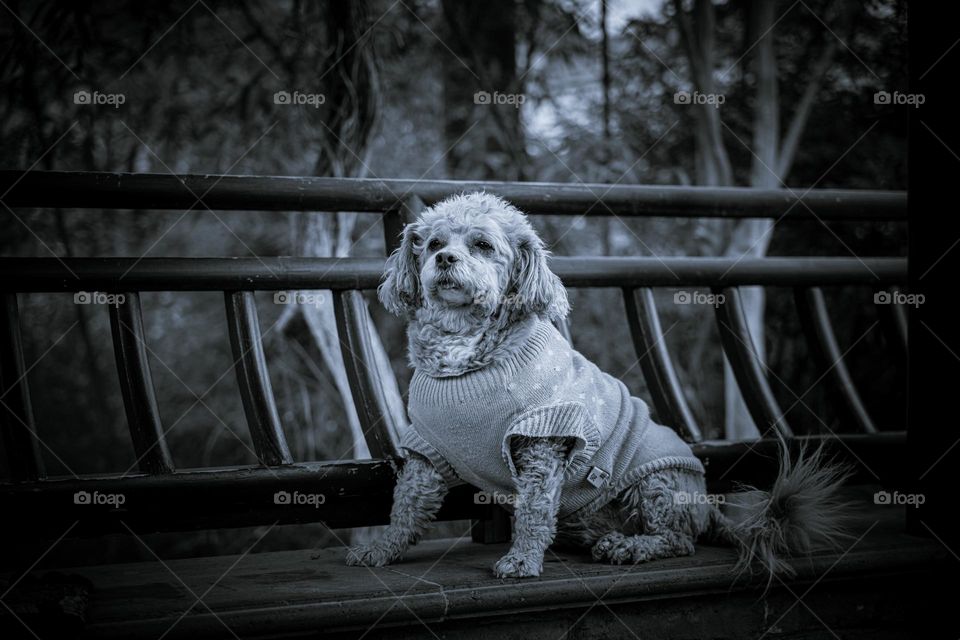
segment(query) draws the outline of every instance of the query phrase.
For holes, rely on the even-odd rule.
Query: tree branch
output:
[[[777,170],[780,177],[785,180],[792,166],[799,141],[803,133],[815,100],[820,90],[821,83],[832,61],[837,48],[837,43],[835,39],[831,38],[824,44],[819,57],[812,68],[806,85],[799,101],[795,109],[782,143]]]

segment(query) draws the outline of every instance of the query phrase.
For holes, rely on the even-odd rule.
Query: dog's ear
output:
[[[409,314],[421,306],[422,302],[417,261],[421,241],[416,224],[409,224],[403,229],[401,244],[387,260],[383,279],[378,288],[378,297],[387,310],[398,316]]]
[[[518,235],[513,275],[514,284],[512,288],[517,296],[512,315],[516,317],[537,313],[545,316],[552,320],[558,320],[566,317],[570,309],[566,291],[560,279],[549,268],[547,261],[548,253],[542,241],[533,229],[524,224],[524,228]]]

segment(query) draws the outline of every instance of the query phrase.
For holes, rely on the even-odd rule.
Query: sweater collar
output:
[[[415,400],[429,404],[440,404],[463,401],[479,397],[493,390],[505,390],[507,384],[516,374],[541,357],[548,344],[557,338],[564,340],[550,322],[539,319],[524,344],[510,356],[483,368],[456,376],[442,377],[434,377],[418,369],[414,373],[409,392],[411,400]]]

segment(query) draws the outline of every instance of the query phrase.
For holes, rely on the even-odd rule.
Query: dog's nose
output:
[[[443,267],[452,265],[458,261],[458,259],[456,255],[450,252],[442,252],[437,252],[435,259],[437,265]]]

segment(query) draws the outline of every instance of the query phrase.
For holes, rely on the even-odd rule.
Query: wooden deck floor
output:
[[[936,542],[903,534],[902,508],[872,507],[860,515],[850,548],[795,563],[799,574],[786,585],[777,581],[764,597],[756,584],[734,583],[731,568],[735,559],[731,549],[700,546],[695,556],[624,567],[594,564],[585,556],[548,552],[544,573],[539,579],[501,580],[492,577],[491,567],[507,545],[478,545],[468,539],[428,541],[412,550],[403,562],[379,570],[343,565],[344,548],[281,552],[66,569],[91,580],[96,590],[87,631],[89,637],[195,638],[206,637],[241,638],[331,634],[344,637],[451,637],[545,638],[642,637],[697,638],[758,637],[767,630],[772,637],[909,637],[910,618],[928,599],[918,594],[936,568],[957,562]]]

